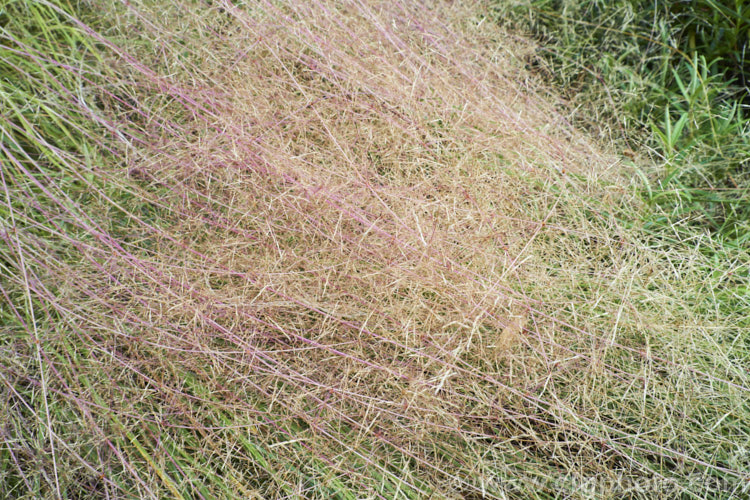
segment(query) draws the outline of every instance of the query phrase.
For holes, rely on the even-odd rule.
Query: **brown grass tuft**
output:
[[[59,331],[48,337],[49,349],[74,355],[67,337],[85,347],[74,373],[56,373],[55,385],[102,435],[100,445],[117,471],[145,495],[188,494],[202,481],[207,492],[222,497],[221,483],[244,497],[355,495],[476,497],[564,489],[578,479],[614,471],[636,478],[673,478],[698,469],[740,476],[739,463],[709,464],[680,437],[680,423],[710,384],[736,383],[737,397],[747,388],[747,375],[704,372],[675,360],[672,353],[689,348],[676,331],[702,332],[706,321],[678,308],[660,309],[674,289],[673,262],[659,251],[645,247],[637,225],[625,227],[620,215],[637,207],[626,166],[574,129],[536,88],[519,57],[530,48],[477,15],[478,5],[457,3],[321,2],[258,2],[251,5],[142,2],[112,8],[111,62],[135,90],[130,102],[105,89],[114,105],[97,110],[102,126],[116,132],[102,143],[124,156],[94,170],[102,180],[89,202],[76,202],[78,234],[60,238],[70,255],[65,258],[31,234],[22,235],[30,258],[42,271],[32,287],[36,297],[56,311]],[[112,444],[112,433],[126,436],[130,445]],[[152,443],[149,459],[134,443]],[[714,403],[725,409],[736,403],[731,398]]]

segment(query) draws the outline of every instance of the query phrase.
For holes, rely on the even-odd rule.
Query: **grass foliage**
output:
[[[631,0],[608,1],[522,0],[494,3],[497,16],[502,23],[532,34],[542,43],[527,63],[537,72],[566,90],[572,108],[580,111],[574,114],[574,121],[618,144],[625,153],[645,152],[656,165],[649,173],[643,195],[673,221],[689,217],[692,223],[689,233],[706,229],[738,245],[747,246],[750,216],[750,123],[747,119],[749,63],[747,57],[750,24],[745,1],[695,0],[691,1]]]
[[[554,498],[634,497],[739,498],[748,495],[750,426],[747,249],[740,237],[702,230],[656,202],[685,177],[673,171],[696,157],[685,152],[684,136],[723,121],[680,118],[695,108],[672,107],[653,128],[673,147],[661,149],[670,180],[647,192],[636,165],[570,124],[570,112],[523,66],[535,47],[489,22],[481,5],[374,2],[259,2],[137,0],[121,3],[14,0],[0,7],[0,187],[0,398],[0,492],[10,498]],[[710,76],[696,59],[697,74],[681,79],[686,95],[705,94]],[[727,128],[743,119],[735,108]]]

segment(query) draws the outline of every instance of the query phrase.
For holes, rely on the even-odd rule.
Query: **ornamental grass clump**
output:
[[[478,6],[373,2],[168,2],[145,0],[75,11],[59,3],[11,4],[34,28],[14,20],[2,29],[2,68],[26,87],[3,86],[1,228],[3,339],[0,354],[4,404],[1,487],[15,497],[206,498],[386,498],[542,496],[562,490],[585,498],[587,479],[605,474],[597,495],[644,483],[700,495],[699,478],[722,477],[721,487],[747,488],[748,454],[739,444],[747,435],[748,352],[730,318],[695,305],[706,263],[699,251],[646,245],[636,217],[641,208],[628,166],[568,123],[542,85],[524,71],[522,57],[529,45],[483,20]],[[63,55],[70,46],[81,48],[73,62]]]

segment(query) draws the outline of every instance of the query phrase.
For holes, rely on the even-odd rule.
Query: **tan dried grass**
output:
[[[625,166],[573,128],[522,67],[529,45],[477,17],[478,5],[454,3],[331,2],[323,1],[214,6],[196,11],[187,3],[142,3],[112,14],[131,21],[130,33],[163,50],[154,54],[124,43],[113,63],[127,68],[142,92],[136,98],[145,120],[121,126],[141,128],[147,141],[126,140],[127,167],[108,176],[159,215],[154,222],[130,212],[134,224],[114,239],[92,242],[89,256],[70,270],[51,271],[77,298],[52,297],[116,366],[109,381],[122,387],[117,413],[135,427],[143,407],[175,410],[164,418],[175,429],[190,429],[195,449],[223,466],[243,491],[316,496],[301,485],[302,475],[329,486],[334,476],[352,491],[374,496],[386,481],[420,494],[501,496],[505,477],[543,478],[617,470],[646,478],[653,474],[649,460],[695,460],[683,449],[655,436],[643,437],[609,411],[607,391],[623,394],[653,378],[649,370],[674,368],[664,352],[654,356],[645,338],[659,330],[663,311],[652,309],[654,275],[668,274],[671,261],[643,247],[637,229],[622,227],[614,216],[638,205]],[[664,429],[658,418],[669,409],[643,404],[636,397],[621,414]],[[262,460],[235,442],[242,433],[268,453]],[[665,381],[654,397],[685,385]],[[260,479],[242,472],[251,463]]]

